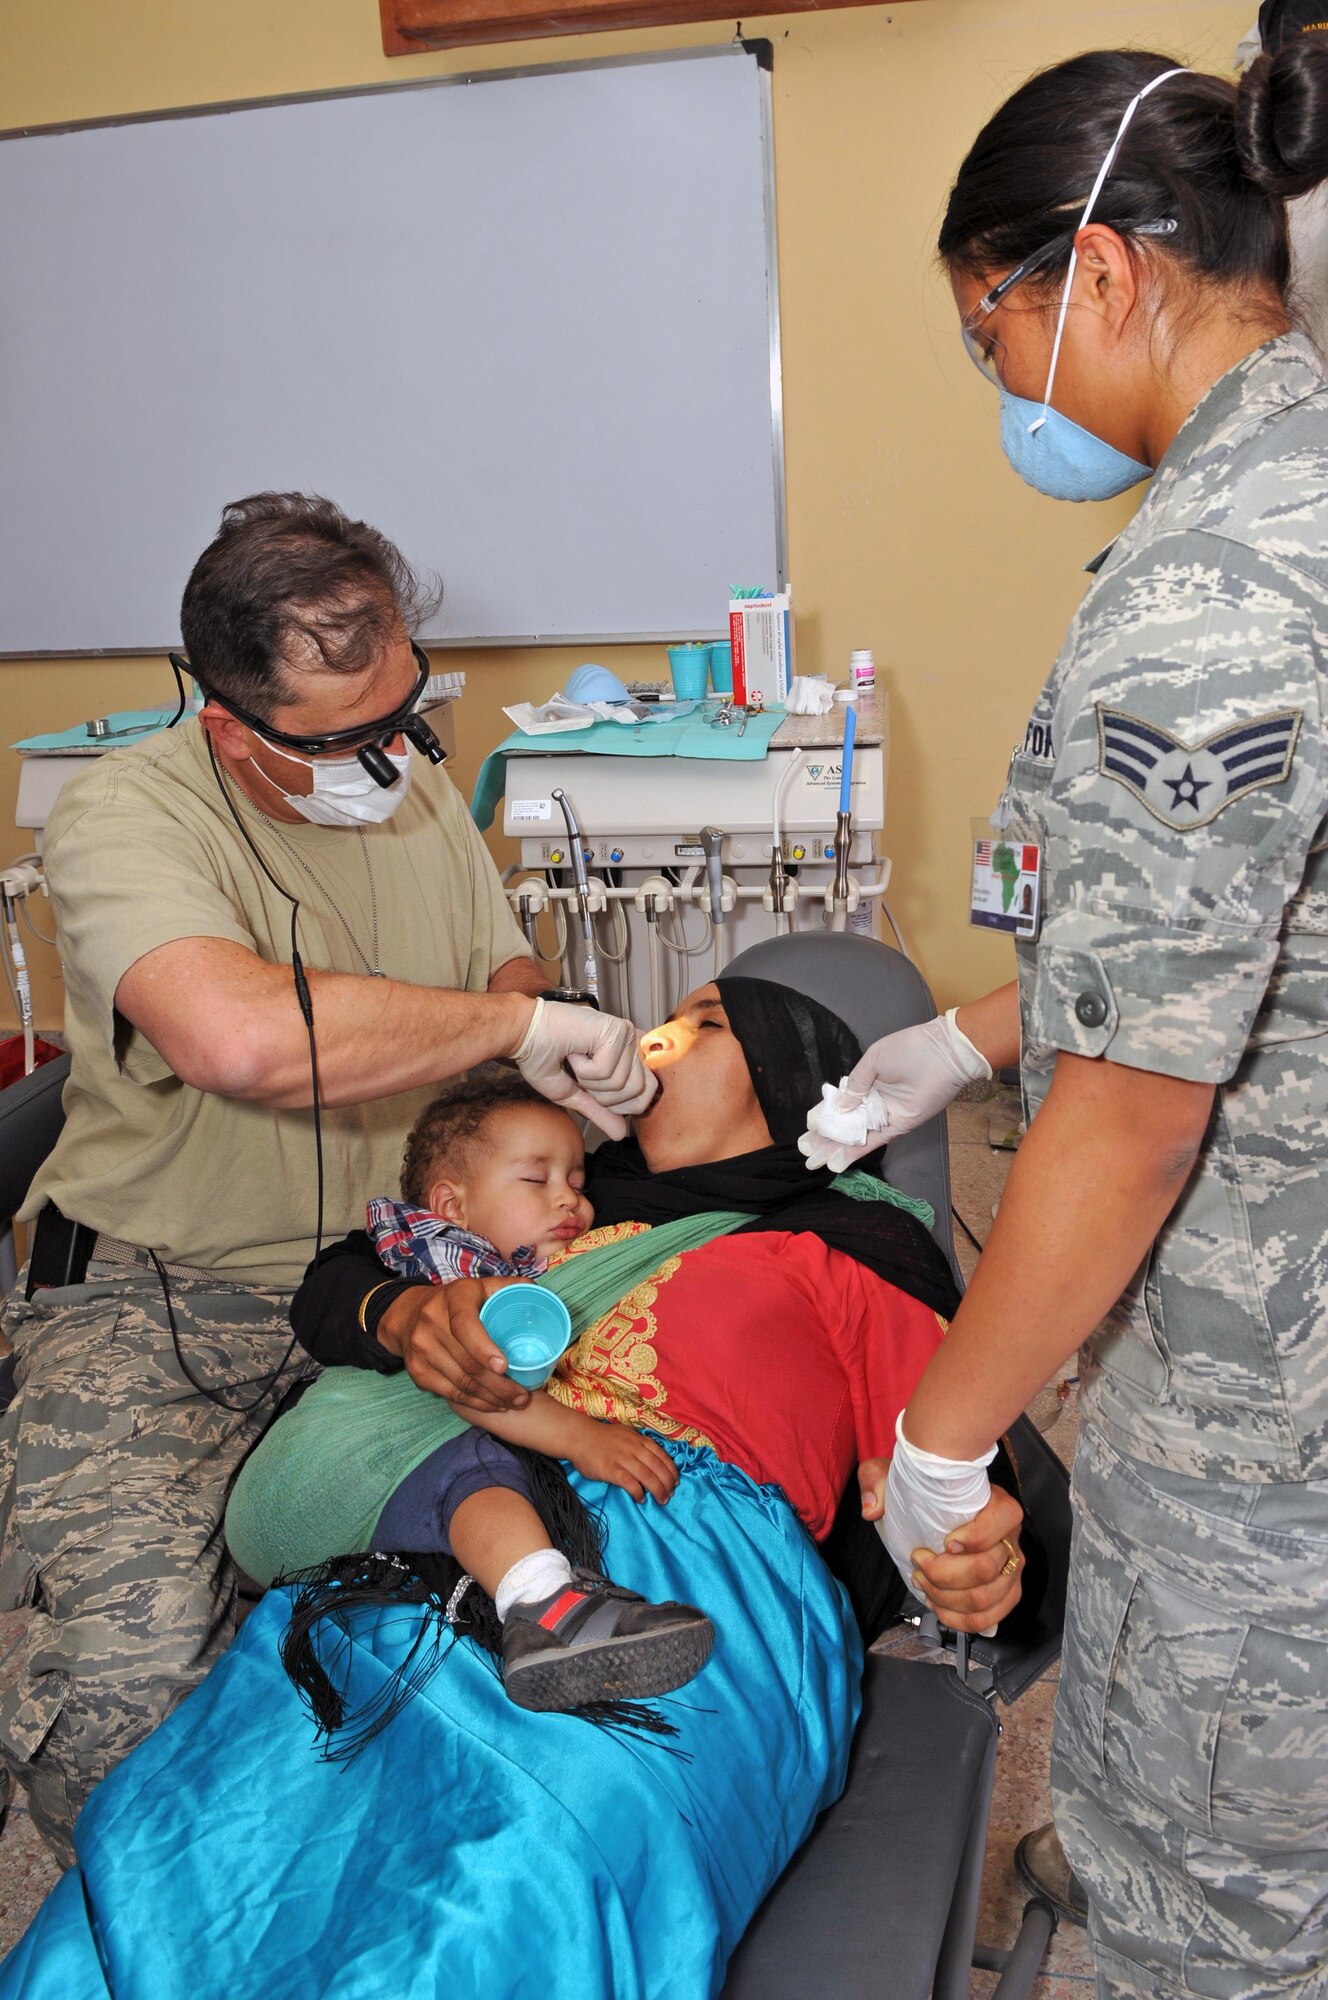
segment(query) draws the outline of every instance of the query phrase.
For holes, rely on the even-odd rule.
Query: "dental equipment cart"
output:
[[[507,895],[530,942],[551,961],[562,961],[565,984],[580,989],[593,982],[600,1005],[646,1026],[662,1019],[685,993],[715,975],[738,951],[781,932],[843,928],[879,936],[879,912],[891,867],[876,851],[884,820],[888,747],[888,701],[883,691],[859,701],[851,783],[852,835],[836,907],[836,835],[845,711],[841,703],[820,716],[784,716],[763,759],[749,761],[598,754],[560,750],[558,736],[507,750],[502,827],[519,844],[520,866],[509,871]]]

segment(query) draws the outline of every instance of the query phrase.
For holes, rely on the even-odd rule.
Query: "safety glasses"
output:
[[[998,387],[1002,379],[1003,344],[985,329],[985,322],[1019,284],[1055,262],[1073,245],[1082,223],[1076,223],[1074,227],[1062,232],[1018,265],[984,295],[961,322],[961,336],[967,353],[985,379]],[[1117,234],[1156,237],[1172,235],[1179,226],[1175,218],[1161,221],[1125,221],[1109,225]]]
[[[431,673],[429,660],[418,644],[411,642],[418,677],[406,701],[391,713],[369,724],[315,735],[304,735],[282,731],[216,691],[196,668],[178,654],[167,655],[177,676],[192,674],[209,700],[273,745],[310,756],[354,755],[379,784],[388,787],[397,782],[399,776],[384,747],[401,734],[434,765],[444,763],[446,754],[429,724],[415,709]]]

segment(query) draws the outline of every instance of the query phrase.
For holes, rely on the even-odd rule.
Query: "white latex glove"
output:
[[[957,1026],[955,1008],[942,1017],[889,1034],[871,1046],[835,1095],[834,1107],[817,1106],[808,1114],[807,1129],[797,1143],[811,1169],[826,1167],[837,1173],[880,1146],[884,1137],[892,1140],[916,1128],[948,1105],[967,1082],[991,1077],[992,1071],[985,1057]],[[873,1095],[884,1113],[884,1126],[854,1145],[835,1137],[838,1117],[858,1106],[867,1108]],[[831,1112],[829,1133],[822,1128],[828,1108]]]
[[[524,1078],[546,1098],[593,1121],[610,1139],[626,1136],[625,1115],[642,1112],[655,1096],[659,1082],[640,1060],[637,1031],[631,1022],[587,1007],[537,999],[525,1036],[512,1055]]]
[[[843,1077],[838,1088],[826,1082],[822,1087],[822,1102],[808,1113],[807,1130],[796,1143],[807,1158],[809,1170],[825,1167],[838,1174],[846,1170],[852,1162],[881,1146],[890,1120],[876,1089],[864,1094],[851,1088],[849,1077]]]
[[[943,1554],[948,1536],[973,1520],[989,1500],[991,1491],[986,1469],[996,1455],[996,1446],[976,1461],[954,1461],[917,1448],[904,1436],[902,1412],[896,1424],[896,1450],[891,1460],[886,1489],[884,1518],[875,1525],[906,1584],[912,1589],[913,1551],[922,1548]]]

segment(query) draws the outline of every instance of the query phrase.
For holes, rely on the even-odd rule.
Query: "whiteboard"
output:
[[[7,136],[0,149],[0,653],[150,652],[179,642],[180,591],[228,501],[268,488],[319,492],[382,529],[445,587],[442,608],[422,636],[435,645],[703,635],[724,629],[729,584],[783,584],[783,482],[768,74],[739,46],[621,62],[593,62]]]

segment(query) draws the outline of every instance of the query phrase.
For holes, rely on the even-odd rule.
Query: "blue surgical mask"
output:
[[[1014,470],[1032,487],[1055,498],[1078,501],[1109,499],[1151,476],[1151,467],[1128,456],[1052,407],[1051,398],[1077,262],[1077,249],[1072,248],[1062,294],[1043,403],[1039,404],[1017,397],[1001,387],[1001,445]],[[1075,232],[1088,223],[1102,187],[1116,159],[1125,133],[1140,102],[1162,83],[1186,71],[1179,67],[1156,76],[1130,101],[1096,177]]]
[[[1021,398],[1000,387],[1000,432],[1002,448],[1013,469],[1033,488],[1056,499],[1080,501],[1109,499],[1151,476],[1151,468],[1124,453],[1050,406]]]

